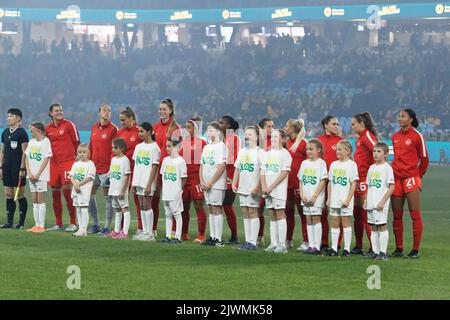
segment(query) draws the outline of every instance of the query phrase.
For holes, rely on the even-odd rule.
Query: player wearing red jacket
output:
[[[271,147],[271,134],[273,127],[273,121],[268,118],[264,118],[259,122],[260,132],[260,139],[262,139],[262,144],[260,141],[260,144],[264,150],[264,151],[268,151]],[[260,199],[260,206],[258,209],[258,214],[260,222],[260,226],[258,236],[257,245],[262,246],[265,244],[264,237],[265,218],[264,214],[265,208],[265,200],[262,196]]]
[[[423,228],[423,224],[420,211],[420,202],[421,180],[425,174],[429,163],[428,152],[423,138],[419,131],[416,130],[419,124],[417,117],[414,111],[410,109],[402,109],[398,116],[398,121],[401,128],[402,129],[392,135],[392,139],[394,154],[394,159],[392,164],[395,180],[395,189],[392,195],[392,207],[394,218],[393,227],[396,243],[396,249],[391,256],[396,257],[403,257],[403,208],[406,197],[411,217],[413,221],[413,247],[407,257],[412,258],[419,258],[419,249]]]
[[[321,123],[324,130],[324,134],[317,137],[323,144],[323,158],[327,166],[327,170],[329,170],[331,163],[339,159],[338,158],[336,152],[336,147],[338,142],[344,139],[340,134],[339,124],[337,118],[331,115],[327,115],[326,117],[322,119]],[[328,211],[326,207],[322,211],[321,221],[322,227],[322,235],[321,248],[322,252],[327,253],[329,248],[329,232]],[[341,229],[340,237],[339,242],[340,244],[342,238],[343,230]],[[325,198],[327,198],[327,193],[325,193]]]
[[[378,141],[376,137],[377,133],[374,127],[374,123],[369,112],[357,113],[352,119],[352,131],[359,136],[356,142],[356,148],[354,156],[354,160],[358,167],[359,180],[356,187],[353,213],[354,217],[354,226],[356,242],[355,246],[351,251],[352,254],[364,254],[363,247],[363,242],[364,230],[365,228],[371,249],[371,229],[368,221],[367,210],[363,209],[363,204],[367,196],[368,187],[366,183],[366,179],[369,168],[374,162],[373,157],[373,148]]]
[[[131,107],[127,107],[121,111],[119,115],[119,120],[122,126],[117,132],[116,137],[122,138],[126,143],[127,147],[125,155],[129,160],[132,173],[130,177],[130,181],[132,181],[133,172],[134,168],[134,164],[133,155],[136,145],[142,142],[143,140],[139,138],[138,131],[138,127],[136,123],[136,116],[134,111]],[[138,197],[136,193],[133,193],[133,197],[136,209],[138,220],[138,228],[137,233],[133,236],[133,240],[138,239],[142,234],[143,236],[142,228],[141,211]]]
[[[182,138],[181,127],[177,122],[175,116],[175,107],[171,99],[169,98],[161,101],[159,105],[159,113],[160,119],[157,123],[153,124],[153,129],[155,134],[156,142],[161,151],[160,164],[161,165],[165,157],[167,157],[166,144],[168,138],[175,138],[177,137]],[[152,199],[152,204],[151,204],[154,215],[153,228],[155,239],[159,216],[159,209],[162,184],[162,177],[158,173],[157,188]]]
[[[228,156],[226,168],[227,174],[227,189],[225,194],[225,198],[223,202],[223,208],[226,215],[228,225],[231,231],[231,237],[227,244],[238,244],[237,223],[236,214],[233,206],[236,196],[232,189],[232,183],[234,175],[234,164],[241,146],[239,137],[235,133],[239,128],[239,124],[234,118],[229,115],[225,115],[220,119],[221,128],[225,135],[225,141],[228,151]]]
[[[287,225],[286,246],[288,248],[293,247],[292,239],[295,226],[295,207],[297,207],[301,220],[301,224],[303,243],[299,246],[298,250],[307,250],[309,246],[308,244],[307,227],[306,218],[303,213],[303,209],[301,205],[301,200],[299,190],[299,185],[298,172],[302,163],[306,158],[306,148],[307,142],[305,139],[305,127],[303,119],[291,119],[286,122],[285,130],[289,138],[287,141],[287,148],[292,158],[291,170],[290,170],[288,178],[288,185],[286,207],[286,217]]]
[[[204,194],[200,184],[199,174],[202,151],[206,144],[205,140],[197,136],[202,119],[199,117],[194,117],[186,122],[185,127],[187,136],[183,139],[180,150],[180,154],[184,159],[187,165],[187,173],[188,177],[183,192],[183,206],[184,210],[182,214],[183,223],[182,240],[189,240],[189,226],[190,216],[189,211],[191,203],[193,201],[197,216],[197,222],[198,230],[196,238],[193,242],[198,243],[202,243],[205,241],[206,221],[206,213],[204,207]]]
[[[59,104],[52,104],[49,109],[49,115],[52,120],[45,128],[46,135],[50,141],[53,154],[50,164],[50,179],[49,184],[52,188],[53,207],[56,221],[56,225],[48,229],[50,231],[58,231],[63,229],[62,213],[61,190],[65,198],[70,218],[70,226],[64,231],[71,232],[77,231],[75,210],[71,196],[71,191],[72,185],[69,177],[71,169],[76,157],[77,148],[80,143],[78,131],[74,123],[63,118],[63,107]]]
[[[108,174],[112,157],[113,156],[111,147],[112,141],[116,136],[118,129],[110,120],[111,118],[111,107],[103,103],[99,109],[99,121],[92,126],[91,131],[89,146],[91,161],[93,161],[96,167],[96,175],[91,194],[91,198],[89,204],[89,211],[93,220],[93,225],[88,232],[93,233],[101,232],[102,235],[106,235],[109,233],[109,229],[114,213],[112,206],[112,201],[110,196],[108,196],[109,185],[108,180]],[[99,187],[103,187],[103,192],[105,199],[106,218],[105,227],[100,231],[97,212],[96,193]]]

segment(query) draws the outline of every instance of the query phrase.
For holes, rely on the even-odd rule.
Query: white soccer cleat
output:
[[[276,247],[275,250],[272,251],[275,253],[286,253],[288,252],[287,248],[283,245],[280,245]]]
[[[297,249],[297,251],[301,251],[305,252],[307,249],[308,251],[309,245],[307,242],[303,242]]]
[[[70,224],[65,230],[65,232],[73,232],[77,231],[78,227],[76,225],[72,224]]]
[[[141,240],[139,239],[145,235],[143,231],[139,229],[138,229],[136,233],[132,238],[132,240]]]
[[[270,244],[265,250],[264,248],[264,251],[269,252],[274,252],[274,251],[277,247],[278,246],[274,244]]]

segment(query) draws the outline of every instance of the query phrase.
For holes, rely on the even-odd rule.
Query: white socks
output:
[[[41,203],[40,205],[39,203],[39,212],[38,216],[39,216],[38,222],[38,226],[44,228],[45,224],[46,210],[46,205],[45,203]]]
[[[286,240],[287,228],[287,224],[286,219],[282,219],[277,221],[278,229],[278,239],[279,245],[283,246],[284,248],[286,245]]]
[[[250,236],[248,241],[254,245],[256,245],[260,226],[260,222],[259,218],[255,218],[253,219],[249,219],[250,223]]]
[[[39,208],[40,204],[38,203],[33,203],[33,214],[35,222],[35,226],[40,226],[39,223],[40,222],[39,219]]]
[[[182,217],[181,212],[175,215],[174,216],[176,223],[176,229],[175,238],[181,241],[182,225]]]
[[[130,213],[129,211],[124,213],[123,212],[124,220],[123,229],[123,233],[124,233],[128,235],[130,223]]]
[[[278,246],[278,226],[277,221],[272,221],[271,219],[270,224],[270,231],[271,245],[276,246]]]
[[[340,228],[331,228],[332,247],[333,250],[337,252],[338,250],[338,243],[340,232]]]
[[[87,207],[83,207],[81,208],[80,209],[80,214],[81,220],[79,223],[79,228],[83,230],[83,232],[87,232],[87,230],[89,219],[89,212]]]
[[[216,239],[218,239],[220,243],[222,241],[223,227],[223,215],[221,212],[219,215],[215,215],[214,217],[215,223],[215,233]]]
[[[315,243],[314,233],[313,226],[312,224],[308,224],[307,227],[307,231],[309,247],[312,248],[314,247]]]
[[[115,215],[115,225],[114,232],[119,233],[121,229],[122,216],[122,212],[116,212]]]
[[[210,235],[211,239],[215,239],[216,238],[215,231],[215,220],[214,218],[215,216],[211,214],[209,214],[209,219]]]
[[[380,235],[378,231],[374,231],[372,230],[371,234],[371,238],[372,248],[373,252],[378,255],[380,252]]]
[[[320,222],[314,225],[313,225],[314,243],[314,247],[318,250],[320,250],[320,246],[322,237],[322,225]]]
[[[352,228],[350,227],[343,229],[344,241],[344,250],[347,250],[349,253],[350,251],[350,249],[352,237]]]
[[[170,214],[166,214],[166,237],[170,239],[171,237],[172,224],[173,216]]]
[[[143,228],[143,232],[148,235],[154,234],[153,233],[153,210],[151,209],[146,211],[141,211],[141,217]]]
[[[387,248],[388,244],[389,236],[388,230],[382,232],[378,232],[379,234],[379,246],[380,252],[387,254]]]
[[[253,244],[254,245],[256,245],[259,231],[260,223],[259,218],[250,219],[244,218],[244,222],[245,238],[246,241]]]

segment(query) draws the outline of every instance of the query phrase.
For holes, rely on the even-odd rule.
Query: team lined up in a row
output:
[[[232,117],[224,116],[219,123],[211,123],[207,130],[208,144],[198,136],[198,122],[194,119],[187,121],[183,135],[175,119],[175,110],[171,99],[160,102],[159,111],[161,121],[152,127],[148,122],[136,127],[136,117],[130,107],[119,113],[122,127],[119,131],[110,121],[111,109],[105,105],[99,109],[100,121],[93,126],[89,145],[78,146],[79,140],[75,125],[64,119],[61,105],[51,105],[50,110],[51,122],[46,128],[34,122],[30,128],[33,138],[27,148],[20,168],[27,168],[32,194],[36,226],[32,231],[43,232],[44,193],[47,179],[52,187],[56,225],[49,230],[60,230],[62,226],[61,185],[68,205],[71,223],[67,231],[76,231],[75,211],[71,202],[72,198],[77,209],[79,229],[74,235],[85,235],[90,212],[94,223],[89,232],[100,232],[96,209],[95,195],[99,185],[104,187],[106,198],[106,224],[100,233],[117,238],[128,237],[130,216],[128,208],[128,183],[132,185],[139,225],[135,239],[152,240],[158,226],[160,190],[166,213],[166,237],[163,241],[177,242],[188,239],[189,213],[190,202],[194,201],[198,222],[197,242],[222,246],[223,208],[232,233],[231,243],[237,242],[237,225],[233,205],[235,195],[239,194],[243,214],[246,240],[239,248],[243,250],[251,250],[263,242],[264,222],[264,203],[271,212],[271,244],[268,251],[285,252],[291,246],[297,206],[302,222],[303,242],[299,249],[315,254],[321,251],[336,255],[342,227],[344,236],[344,255],[363,253],[362,242],[365,227],[374,252],[380,253],[379,240],[381,236],[385,255],[387,242],[386,216],[391,192],[396,242],[395,256],[402,256],[403,236],[402,216],[404,199],[407,198],[413,222],[414,246],[409,256],[417,257],[423,227],[419,207],[420,178],[425,174],[428,163],[425,144],[420,134],[415,128],[418,124],[414,111],[407,109],[399,112],[399,123],[402,129],[393,135],[395,191],[389,166],[385,161],[388,150],[386,145],[377,143],[375,130],[369,113],[355,115],[352,125],[354,132],[359,135],[353,162],[351,144],[338,135],[338,125],[335,117],[328,116],[322,120],[325,134],[307,143],[304,137],[304,123],[300,120],[289,120],[284,130],[272,130],[273,123],[265,118],[258,126],[247,127],[245,131],[245,147],[240,150],[240,141],[235,132],[239,127]],[[210,239],[205,240],[206,214],[202,207],[204,198],[209,209]],[[333,216],[332,239],[333,249],[328,250],[328,211]],[[352,214],[355,218],[356,246],[350,251]],[[117,209],[115,229],[111,234],[108,227],[112,221],[112,207]],[[15,185],[14,174],[3,181],[6,187]],[[15,123],[10,124],[10,134],[20,122],[21,116],[7,113],[20,119]],[[4,130],[2,141],[5,146],[8,142]],[[374,190],[366,200],[367,190]],[[376,164],[371,172],[369,168],[375,160]],[[78,147],[78,160],[73,162]],[[375,227],[372,233],[367,222]],[[368,222],[366,209],[371,212]],[[111,161],[111,142],[114,155]],[[13,225],[9,218],[6,227]],[[3,148],[2,155],[9,149]]]

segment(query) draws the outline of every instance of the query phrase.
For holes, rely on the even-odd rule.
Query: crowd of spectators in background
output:
[[[401,107],[408,106],[416,111],[422,122],[420,129],[427,140],[450,140],[450,46],[429,41],[414,46],[386,45],[375,47],[348,47],[337,37],[321,38],[311,35],[296,43],[288,36],[270,38],[266,46],[244,44],[206,49],[199,44],[186,46],[176,43],[163,43],[140,49],[129,50],[124,55],[117,40],[108,51],[101,50],[99,45],[88,41],[55,43],[33,42],[18,55],[12,54],[12,43],[5,37],[0,44],[0,110],[4,115],[9,107],[20,107],[23,111],[25,124],[38,120],[48,122],[48,105],[58,101],[64,106],[65,117],[75,122],[81,130],[88,130],[96,120],[98,106],[104,102],[109,103],[115,112],[122,106],[133,106],[141,120],[157,121],[158,117],[156,111],[160,100],[169,97],[175,101],[178,118],[182,121],[194,115],[201,114],[206,122],[218,119],[222,114],[232,114],[241,124],[250,124],[265,116],[272,118],[276,125],[283,125],[287,119],[299,117],[305,119],[309,135],[314,136],[322,130],[318,121],[326,114],[333,114],[339,117],[345,136],[350,133],[350,118],[357,112],[370,111],[375,119],[381,138],[387,138],[397,129],[396,114]],[[7,127],[6,117],[0,117],[0,127]]]

